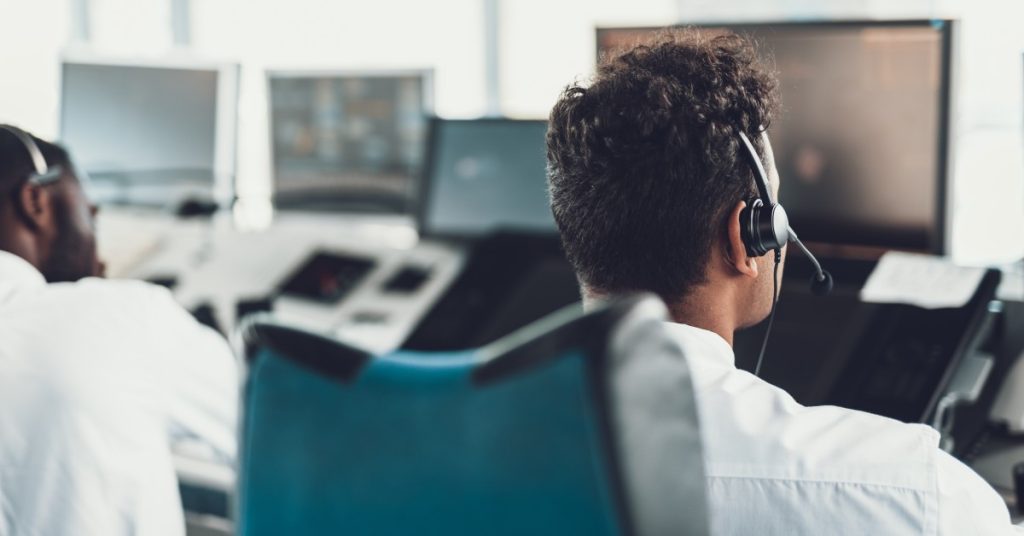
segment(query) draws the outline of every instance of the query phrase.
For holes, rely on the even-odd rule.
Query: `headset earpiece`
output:
[[[740,131],[739,135],[746,148],[759,197],[749,200],[746,207],[740,214],[741,236],[749,256],[760,257],[770,251],[782,248],[789,240],[789,227],[788,216],[782,206],[772,201],[766,172],[752,144],[744,133]]]
[[[749,256],[758,257],[762,256],[768,252],[782,247],[789,241],[789,227],[788,216],[782,206],[778,204],[765,204],[761,198],[755,198],[747,202],[747,206],[740,213],[741,236]]]
[[[747,255],[753,257],[759,257],[767,253],[762,247],[756,233],[756,222],[760,214],[760,210],[763,205],[762,199],[754,198],[747,201],[745,207],[741,212],[739,217],[740,221],[741,237],[746,249]]]

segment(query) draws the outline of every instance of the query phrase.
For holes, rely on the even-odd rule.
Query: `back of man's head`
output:
[[[0,249],[18,256],[35,266],[49,282],[72,281],[102,273],[102,264],[97,260],[94,230],[95,207],[90,204],[75,172],[68,152],[60,146],[42,140],[14,127],[4,126],[0,131]],[[47,171],[53,172],[46,178],[35,177],[39,170],[33,161],[33,145],[43,157]]]
[[[735,34],[714,37],[694,29],[662,33],[655,41],[603,60],[590,85],[573,84],[566,89],[552,111],[546,145],[552,208],[567,254],[588,293],[599,294],[639,290],[653,291],[670,303],[683,299],[692,288],[705,282],[705,269],[711,249],[725,232],[725,221],[735,204],[755,196],[751,172],[740,151],[739,130],[748,133],[763,154],[757,132],[768,126],[777,106],[775,78],[759,66],[752,44]]]

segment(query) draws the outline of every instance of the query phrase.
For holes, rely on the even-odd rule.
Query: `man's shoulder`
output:
[[[167,288],[141,281],[112,279],[87,278],[73,283],[60,283],[48,285],[47,293],[56,299],[77,300],[86,300],[101,303],[123,303],[150,306],[177,307],[175,302],[170,292]]]
[[[33,325],[41,318],[49,318],[52,323],[58,321],[68,337],[76,328],[94,332],[103,328],[116,331],[177,322],[190,316],[177,302],[168,289],[140,281],[89,278],[76,282],[48,284],[31,292],[25,292],[4,304],[3,308],[11,320]]]
[[[697,395],[702,407],[702,422],[710,475],[756,478],[771,478],[888,486],[925,490],[934,490],[935,459],[939,437],[936,431],[924,425],[910,424],[863,412],[834,406],[802,406],[785,391],[742,371],[736,371],[724,380],[725,384],[703,389]]]

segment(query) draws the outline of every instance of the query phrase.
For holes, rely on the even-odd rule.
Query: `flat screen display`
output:
[[[399,213],[410,211],[416,180],[422,171],[428,114],[431,112],[429,75],[426,71],[394,74],[357,73],[340,75],[271,74],[269,84],[271,112],[273,170],[276,207],[285,209]]]
[[[219,69],[192,69],[65,62],[62,71],[62,99],[61,132],[62,143],[69,149],[77,167],[90,176],[90,193],[96,202],[106,204],[150,205],[163,206],[189,198],[214,200],[218,169],[218,128],[234,125],[218,125],[218,107],[221,78]],[[230,182],[232,176],[222,178]]]
[[[432,125],[421,233],[427,235],[449,235],[476,237],[501,230],[553,233],[557,231],[550,208],[546,176],[545,140],[547,121],[495,119],[469,120],[451,120],[435,119]]]
[[[944,242],[949,64],[948,53],[949,22],[903,22],[746,24],[701,26],[697,29],[717,34],[727,28],[754,39],[761,55],[776,69],[781,86],[782,111],[769,130],[781,182],[780,199],[804,241],[942,252]],[[598,51],[607,53],[650,39],[657,29],[598,29]]]

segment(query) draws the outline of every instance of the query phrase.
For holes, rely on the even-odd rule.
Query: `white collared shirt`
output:
[[[184,533],[182,509],[171,454],[171,443],[179,438],[197,438],[225,458],[234,458],[237,396],[237,365],[224,339],[198,323],[174,301],[166,289],[138,282],[87,279],[76,283],[47,284],[37,270],[19,257],[0,251],[0,536],[89,535],[180,535]]]
[[[693,375],[703,439],[712,527],[714,535],[803,536],[837,535],[876,536],[937,535],[952,536],[1024,534],[1024,529],[1013,527],[1005,504],[995,491],[968,467],[938,448],[939,435],[931,428],[832,406],[806,407],[795,402],[786,392],[734,366],[733,349],[717,334],[687,325],[669,324],[669,332],[682,346]]]

